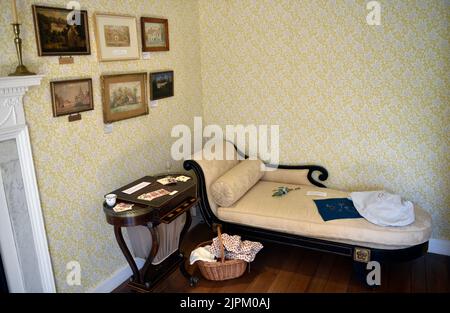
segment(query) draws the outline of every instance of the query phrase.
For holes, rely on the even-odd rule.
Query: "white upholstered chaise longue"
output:
[[[263,171],[259,174],[252,167],[256,166],[239,157],[240,153],[232,143],[224,142],[224,150],[231,147],[235,151],[233,160],[208,160],[199,157],[201,152],[193,155],[192,159],[184,162],[184,169],[194,171],[198,181],[198,191],[200,211],[205,222],[210,226],[216,223],[221,224],[227,232],[240,235],[247,239],[269,241],[348,256],[353,259],[355,268],[365,282],[366,264],[371,261],[387,262],[408,261],[419,257],[427,253],[429,239],[431,235],[431,216],[417,205],[414,209],[416,219],[411,225],[400,227],[384,227],[373,224],[363,218],[351,219],[338,219],[325,222],[320,215],[313,200],[324,198],[306,195],[308,191],[326,191],[328,198],[346,198],[350,194],[346,192],[327,188],[313,177],[313,172],[319,172],[318,179],[325,182],[329,174],[323,167],[314,165],[292,166],[278,166],[274,171]],[[273,190],[281,186],[301,188],[282,197],[272,197]]]

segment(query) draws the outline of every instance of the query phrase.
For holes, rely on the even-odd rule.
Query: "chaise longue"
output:
[[[245,156],[230,142],[224,142],[224,149],[234,149],[234,157],[230,160],[207,160],[203,150],[193,155],[191,159],[184,162],[184,168],[195,173],[198,184],[199,209],[206,225],[220,224],[228,232],[240,235],[246,239],[268,241],[351,257],[356,271],[362,282],[366,282],[366,266],[368,262],[377,261],[382,264],[386,262],[400,262],[412,260],[426,254],[428,249],[428,241],[431,235],[431,216],[417,205],[414,209],[415,219],[413,224],[401,227],[386,227],[373,224],[363,218],[351,219],[338,219],[325,222],[319,214],[313,200],[323,198],[307,195],[308,191],[325,191],[328,198],[346,198],[350,194],[346,192],[327,188],[321,183],[329,177],[326,168],[315,165],[280,165],[274,170],[256,174],[250,169]],[[281,186],[300,189],[281,197],[272,197],[273,190]],[[316,180],[314,172],[319,172]]]

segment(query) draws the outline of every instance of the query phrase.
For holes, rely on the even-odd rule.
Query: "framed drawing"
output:
[[[141,28],[142,46],[142,50],[146,52],[157,51],[169,51],[169,40],[168,19],[163,19],[155,18],[141,17]]]
[[[174,71],[166,71],[163,72],[150,73],[150,79],[151,99],[152,101],[169,97],[172,97],[174,94]]]
[[[100,61],[109,61],[132,60],[139,59],[140,56],[139,49],[137,27],[137,22],[136,17],[132,16],[120,15],[103,14],[95,13],[95,29],[98,57]]]
[[[79,79],[73,80],[55,81],[50,83],[51,88],[51,92],[53,112],[53,116],[55,117],[77,113],[92,110],[94,109],[92,86],[92,79]]]
[[[87,55],[91,54],[89,37],[88,16],[87,11],[80,10],[80,25],[75,24],[69,25],[68,18],[73,11],[67,9],[33,5],[32,7],[37,45],[38,55],[43,56],[81,55]]]
[[[118,121],[142,115],[148,114],[147,89],[147,73],[133,73],[131,74],[109,75],[101,76],[102,89],[103,109],[104,122],[109,123]]]

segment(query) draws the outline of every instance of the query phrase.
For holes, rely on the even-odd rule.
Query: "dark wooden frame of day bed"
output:
[[[220,220],[215,216],[210,207],[208,200],[204,174],[202,168],[195,160],[188,160],[183,163],[186,170],[193,170],[196,176],[198,185],[197,192],[199,200],[199,208],[205,222],[210,228],[215,224],[221,224],[223,228],[231,233],[238,234],[247,239],[257,240],[276,243],[310,249],[322,252],[332,253],[352,258],[354,267],[360,279],[365,283],[366,281],[366,264],[371,261],[377,261],[381,263],[410,261],[426,254],[428,250],[428,241],[421,244],[402,249],[393,250],[379,249],[336,242],[284,233],[265,229],[231,223]],[[324,167],[316,165],[277,165],[278,169],[308,170],[307,178],[311,184],[325,189],[325,185],[315,180],[313,173],[317,171],[319,181],[325,181],[328,177],[328,172]],[[236,149],[240,156],[248,158],[237,149]]]

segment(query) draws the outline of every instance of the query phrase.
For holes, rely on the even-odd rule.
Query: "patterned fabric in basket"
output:
[[[225,252],[225,259],[237,259],[242,260],[247,262],[251,262],[255,260],[256,255],[263,247],[262,243],[249,241],[248,240],[242,241],[240,236],[237,235],[231,236],[225,233],[222,236],[222,241],[224,246]],[[221,247],[219,239],[217,237],[213,239],[213,242],[210,248],[210,252],[215,255],[216,259],[221,257]]]

